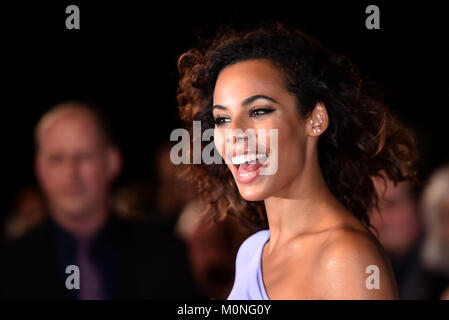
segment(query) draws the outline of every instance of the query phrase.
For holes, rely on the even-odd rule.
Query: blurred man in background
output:
[[[187,245],[190,263],[197,286],[203,295],[212,299],[226,299],[231,291],[235,276],[235,259],[239,248],[243,241],[251,234],[250,230],[245,228],[236,220],[231,215],[222,221],[216,222],[211,221],[201,214],[208,208],[201,200],[195,199],[188,203],[182,211],[176,225],[176,233],[184,240]]]
[[[398,286],[399,298],[404,299],[417,299],[421,300],[449,298],[449,242],[449,167],[437,171],[431,178],[419,197],[415,187],[406,182],[399,182],[396,186],[386,178],[386,184],[379,178],[374,179],[376,189],[379,196],[379,211],[375,210],[371,213],[371,223],[376,228],[374,232],[389,255],[394,269]]]
[[[40,227],[7,246],[0,256],[0,296],[6,298],[106,299],[125,298],[188,298],[196,295],[183,245],[171,235],[163,232],[154,224],[135,224],[121,220],[112,213],[109,206],[110,185],[121,171],[121,156],[119,150],[112,142],[108,127],[98,111],[88,104],[77,102],[65,102],[53,108],[40,119],[35,130],[36,151],[35,166],[36,176],[45,196],[50,218]],[[66,284],[67,267],[72,265],[78,266],[80,275],[80,289],[69,289]]]
[[[396,185],[385,176],[385,181],[377,177],[373,179],[376,190],[379,197],[378,210],[374,207],[370,217],[370,222],[375,228],[374,233],[378,238],[391,260],[398,288],[399,297],[403,299],[411,297],[410,286],[410,282],[414,282],[414,278],[416,275],[416,269],[419,262],[419,253],[422,236],[422,224],[419,210],[418,197],[418,193],[412,184],[408,182],[401,182]]]

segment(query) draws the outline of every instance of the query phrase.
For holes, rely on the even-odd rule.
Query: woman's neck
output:
[[[334,226],[342,221],[342,213],[346,211],[344,207],[335,197],[330,191],[324,180],[317,161],[311,161],[312,165],[307,165],[303,168],[301,176],[299,176],[286,188],[276,195],[265,200],[265,204],[270,232],[269,251],[273,251],[277,246],[281,246],[286,243],[291,239],[299,235],[322,230]]]

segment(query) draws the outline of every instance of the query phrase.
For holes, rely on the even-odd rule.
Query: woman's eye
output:
[[[218,117],[214,119],[214,122],[216,126],[220,126],[228,122],[230,122],[230,119],[228,118],[222,117]]]
[[[256,117],[268,114],[274,111],[274,109],[260,108],[254,108],[256,109],[251,109],[249,112],[249,116],[252,117]]]

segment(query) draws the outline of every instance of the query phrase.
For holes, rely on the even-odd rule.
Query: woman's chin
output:
[[[254,187],[244,186],[239,186],[239,191],[242,198],[248,201],[261,201],[267,198],[266,192],[264,192],[261,190],[256,190],[258,189]]]

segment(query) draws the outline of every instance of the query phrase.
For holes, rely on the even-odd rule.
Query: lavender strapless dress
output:
[[[257,232],[252,235],[245,240],[240,247],[237,254],[236,261],[235,279],[233,287],[227,299],[230,300],[269,300],[263,281],[261,265],[262,259],[262,253],[264,246],[269,239],[269,230],[265,229]]]

